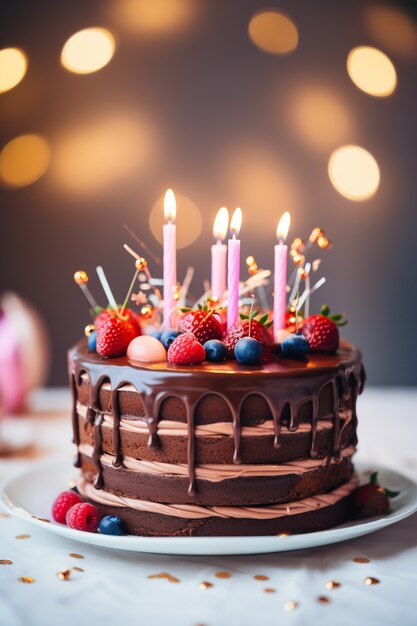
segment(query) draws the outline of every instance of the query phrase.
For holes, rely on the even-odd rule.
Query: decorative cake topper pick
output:
[[[83,270],[79,270],[74,273],[74,280],[76,284],[80,287],[83,293],[90,305],[93,310],[98,308],[98,304],[89,290],[87,286],[89,279],[87,273]]]

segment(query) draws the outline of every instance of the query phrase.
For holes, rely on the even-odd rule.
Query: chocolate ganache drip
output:
[[[132,385],[141,398],[149,434],[148,445],[153,451],[159,448],[158,424],[163,403],[169,398],[177,398],[184,405],[187,425],[188,441],[187,445],[189,485],[188,492],[190,496],[195,495],[195,424],[196,410],[202,399],[209,395],[220,397],[230,411],[233,427],[234,450],[233,463],[241,464],[241,441],[242,419],[245,402],[253,396],[261,397],[265,402],[274,424],[274,447],[279,448],[281,427],[284,423],[290,432],[295,432],[299,427],[301,409],[307,405],[311,408],[311,457],[318,457],[317,440],[318,420],[333,420],[333,458],[339,460],[342,436],[351,418],[340,419],[340,403],[349,401],[352,408],[351,417],[356,427],[356,397],[363,390],[365,376],[360,353],[346,343],[336,355],[311,355],[307,361],[280,360],[260,366],[245,367],[232,360],[221,365],[207,364],[196,366],[171,366],[167,364],[136,364],[123,357],[105,360],[87,350],[86,341],[82,340],[69,352],[70,385],[73,397],[73,440],[78,448],[80,441],[79,425],[77,411],[77,386],[81,385],[83,378],[87,377],[90,386],[87,416],[87,423],[94,423],[93,432],[94,444],[93,461],[97,469],[95,485],[98,490],[104,486],[100,458],[102,454],[102,434],[103,412],[100,405],[100,391],[104,383],[109,383],[111,390],[111,409],[113,417],[113,427],[114,467],[121,467],[123,463],[120,428],[121,419],[119,397],[120,389],[127,385]],[[320,413],[321,396],[328,388],[331,394],[331,410],[329,414]],[[78,451],[75,465],[80,466],[80,456]]]

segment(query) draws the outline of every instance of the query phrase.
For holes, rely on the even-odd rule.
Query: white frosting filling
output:
[[[292,461],[280,464],[200,464],[195,466],[195,476],[200,479],[215,482],[242,477],[261,477],[280,476],[292,474],[299,475],[324,467],[329,463],[327,457],[318,459],[311,458],[302,460]],[[140,460],[125,456],[122,461],[125,469],[136,472],[157,475],[169,475],[189,477],[189,470],[187,464],[174,464],[161,462]],[[93,449],[90,444],[81,444],[77,447],[80,453],[88,457],[92,457]],[[114,457],[104,452],[99,459],[104,466],[111,467]],[[349,446],[341,451],[342,458],[351,457],[355,452],[355,446]],[[332,457],[330,464],[336,463]]]
[[[187,519],[197,519],[215,517],[249,519],[271,519],[305,513],[336,504],[340,500],[350,494],[358,484],[358,478],[354,475],[349,482],[328,493],[307,498],[293,502],[274,505],[250,507],[228,506],[221,506],[207,507],[195,505],[170,505],[117,496],[101,490],[96,490],[93,485],[80,478],[77,485],[81,494],[95,502],[105,505],[134,509],[143,512],[147,512]]]
[[[195,426],[195,436],[233,436],[233,422],[216,422],[216,423],[200,425]],[[158,435],[177,436],[187,436],[188,432],[188,428],[186,423],[163,419],[158,422]],[[268,420],[255,426],[243,426],[241,434],[243,437],[248,436],[274,436],[274,424],[272,420]],[[121,418],[120,423],[121,430],[145,434],[149,433],[146,420]],[[318,420],[317,427],[317,431],[330,430],[333,426],[332,420]],[[345,422],[345,426],[350,420],[353,413],[349,410],[345,410],[340,412],[340,418]],[[300,423],[297,428],[297,432],[311,432],[311,423]],[[82,417],[86,418],[87,407],[79,402],[77,404],[77,413]],[[113,418],[105,413],[104,418],[104,425],[112,426],[113,422]],[[290,432],[286,426],[282,424],[281,429],[281,433],[288,433]]]

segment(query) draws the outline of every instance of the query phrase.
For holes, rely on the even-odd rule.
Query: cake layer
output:
[[[121,418],[120,423],[120,449],[123,456],[129,456],[140,460],[176,463],[188,463],[188,432],[187,425],[176,421],[162,420],[158,423],[157,432],[160,445],[157,449],[148,447],[149,433],[147,424],[145,420]],[[240,454],[242,463],[277,463],[310,457],[312,442],[312,424],[302,423],[295,432],[290,431],[287,426],[281,426],[280,447],[274,447],[274,425],[271,419],[260,424],[250,427],[244,426],[241,431]],[[234,454],[233,426],[229,421],[196,426],[194,431],[195,441],[195,464],[218,463],[232,463]],[[334,432],[332,420],[317,420],[316,442],[317,456],[331,455],[334,447]],[[356,431],[351,411],[345,410],[341,415],[340,443],[342,448],[356,443]],[[87,420],[87,407],[78,403],[77,410],[80,442],[94,445],[94,425]],[[113,416],[104,415],[101,426],[102,451],[114,455],[113,430]]]
[[[348,482],[329,493],[300,500],[287,505],[278,505],[258,507],[235,507],[231,506],[207,507],[195,505],[168,505],[118,496],[94,488],[92,484],[80,479],[77,486],[85,499],[98,507],[101,515],[116,515],[122,518],[129,533],[147,536],[223,536],[275,535],[282,533],[302,533],[325,529],[342,523],[350,518],[352,509],[351,494],[358,483],[355,475]]]
[[[102,489],[106,492],[153,502],[214,505],[246,505],[272,504],[291,501],[329,491],[350,479],[353,469],[351,458],[356,450],[352,447],[342,450],[340,462],[330,459],[308,459],[279,464],[217,464],[197,465],[195,469],[195,493],[188,494],[189,481],[187,465],[145,461],[124,457],[123,466],[114,468],[114,456],[106,454],[100,455]],[[91,482],[95,481],[97,476],[97,467],[93,460],[94,452],[93,447],[82,443],[79,448],[81,455],[81,466],[84,477]]]

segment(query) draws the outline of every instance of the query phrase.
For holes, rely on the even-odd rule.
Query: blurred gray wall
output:
[[[21,84],[0,96],[0,148],[16,136],[30,132],[42,134],[51,146],[51,164],[42,179],[19,189],[1,187],[0,290],[14,290],[30,300],[47,320],[53,343],[52,385],[66,384],[66,349],[81,335],[88,318],[86,303],[71,277],[81,267],[91,274],[91,288],[102,297],[93,268],[102,263],[120,300],[131,280],[132,264],[121,245],[132,242],[122,227],[127,222],[158,255],[161,249],[148,227],[151,208],[169,186],[195,203],[202,218],[202,233],[178,254],[180,278],[190,264],[196,269],[192,290],[199,296],[204,278],[208,278],[212,222],[219,206],[241,206],[245,215],[241,233],[243,256],[253,254],[261,267],[271,267],[277,219],[285,209],[293,213],[291,236],[307,237],[314,226],[323,227],[335,246],[320,255],[327,283],[314,298],[313,308],[327,301],[335,311],[345,311],[350,321],[343,334],[362,348],[370,382],[379,385],[416,385],[416,205],[416,53],[386,47],[370,22],[373,10],[387,4],[367,1],[301,0],[284,1],[234,0],[171,0],[187,13],[184,23],[147,32],[125,22],[117,13],[115,0],[15,2],[2,4],[1,47],[18,46],[28,52],[29,70]],[[382,174],[378,192],[366,202],[352,202],[338,193],[329,180],[326,166],[333,149],[348,143],[363,146],[376,157]],[[118,38],[115,56],[103,70],[85,76],[68,73],[59,64],[60,49],[71,34],[88,26],[104,26]],[[347,53],[357,45],[373,45],[387,53],[396,67],[399,84],[391,97],[375,98],[356,88],[346,72]],[[286,11],[298,26],[298,50],[287,56],[269,56],[251,44],[247,30],[251,15],[267,6]],[[341,111],[331,137],[322,118],[323,139],[303,128],[303,102],[312,93],[324,93]],[[416,29],[414,2],[394,5]],[[100,151],[84,148],[90,132]],[[160,270],[149,260],[154,275]]]

